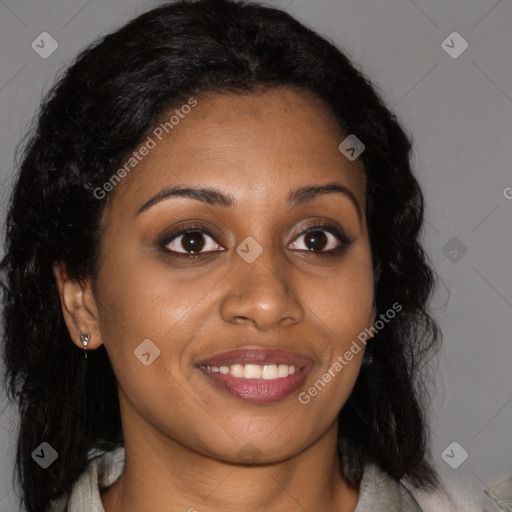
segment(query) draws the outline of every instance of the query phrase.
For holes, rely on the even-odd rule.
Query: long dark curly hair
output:
[[[373,261],[377,317],[397,301],[403,309],[375,335],[369,348],[374,362],[363,366],[350,397],[340,413],[338,444],[341,468],[350,483],[360,480],[365,462],[374,462],[397,481],[405,477],[417,488],[431,489],[440,484],[430,459],[427,418],[430,401],[425,370],[440,346],[440,330],[428,307],[437,277],[420,240],[425,201],[409,160],[413,141],[384,103],[370,81],[333,43],[309,29],[283,11],[258,4],[225,0],[203,0],[170,2],[145,13],[86,47],[50,88],[23,141],[19,145],[15,161],[17,173],[8,213],[2,270],[5,383],[9,399],[18,404],[21,419],[17,449],[16,472],[27,512],[42,512],[49,502],[70,489],[94,453],[124,445],[116,378],[103,345],[89,354],[86,371],[83,366],[84,353],[72,342],[62,314],[53,268],[63,262],[73,280],[97,277],[100,237],[99,223],[111,193],[101,200],[93,193],[106,182],[156,126],[164,112],[204,92],[248,94],[262,88],[288,86],[312,92],[327,103],[345,134],[355,134],[367,147],[360,157],[366,173],[366,215]],[[45,440],[59,453],[59,460],[42,471],[30,455]]]

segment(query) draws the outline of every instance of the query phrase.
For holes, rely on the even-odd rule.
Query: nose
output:
[[[226,277],[228,290],[222,300],[220,308],[220,313],[224,321],[232,324],[253,323],[255,328],[262,331],[268,331],[276,327],[283,327],[301,322],[304,317],[304,308],[294,290],[293,281],[293,269],[286,268],[285,258],[277,256],[271,249],[265,249],[252,263],[248,263],[236,254],[235,267]]]

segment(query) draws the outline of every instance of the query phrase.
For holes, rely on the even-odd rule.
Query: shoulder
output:
[[[45,512],[89,512],[92,510],[99,512],[104,512],[100,496],[100,489],[105,488],[111,485],[117,480],[124,470],[125,458],[125,452],[124,447],[119,447],[114,450],[105,453],[90,460],[85,471],[80,476],[73,485],[70,491],[57,499],[52,501],[47,508]]]
[[[467,508],[462,508],[454,502],[454,497],[447,492],[442,485],[434,490],[428,491],[414,488],[405,478],[398,482],[375,464],[366,464],[364,470],[363,477],[361,481],[358,505],[354,512],[458,512],[467,511]]]
[[[392,479],[389,475],[374,464],[365,465],[363,477],[360,486],[358,504],[354,512],[423,512],[419,505],[411,493],[403,484]]]

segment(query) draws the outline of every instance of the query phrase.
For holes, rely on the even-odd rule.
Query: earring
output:
[[[81,340],[84,347],[85,358],[87,358],[87,355],[86,348],[90,340],[90,334],[88,333],[84,334],[81,334]]]

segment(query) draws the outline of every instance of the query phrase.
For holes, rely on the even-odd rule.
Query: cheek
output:
[[[160,336],[185,314],[194,304],[194,297],[184,292],[184,286],[179,273],[166,269],[162,263],[154,261],[138,247],[135,241],[118,238],[112,238],[104,249],[100,274],[98,278],[100,297],[104,312],[104,328],[108,339],[112,339],[112,335],[121,330],[132,339],[149,337],[150,334],[155,335],[155,329],[160,329]]]
[[[341,269],[336,278],[326,280],[309,299],[318,330],[324,333],[327,340],[322,349],[322,364],[314,378],[299,396],[299,403],[308,409],[311,415],[319,419],[317,427],[321,430],[334,421],[350,395],[359,374],[365,346],[358,337],[371,325],[371,316],[373,304],[373,278],[371,270],[371,264],[360,260],[359,264],[347,265]]]
[[[193,323],[200,321],[194,306],[200,299],[200,295],[187,286],[174,272],[163,272],[155,266],[133,258],[114,260],[105,257],[100,283],[100,332],[119,384],[119,391],[124,397],[123,403],[130,403],[132,408],[153,425],[164,425],[171,429],[173,424],[180,425],[175,419],[190,409],[190,396],[185,393],[182,378],[182,354],[187,344],[194,335]],[[167,433],[177,438],[181,433],[177,426],[176,431],[170,430]]]
[[[373,275],[369,251],[363,247],[357,248],[337,267],[337,271],[327,278],[322,279],[321,284],[313,287],[314,291],[308,298],[308,302],[315,316],[328,328],[329,336],[336,346],[340,350],[355,337],[371,325],[371,316],[374,298]]]
[[[123,250],[105,250],[98,282],[100,321],[100,332],[111,361],[117,375],[123,375],[133,368],[140,372],[139,361],[133,356],[142,342],[148,339],[160,350],[158,364],[153,365],[162,369],[160,378],[164,378],[163,373],[168,371],[174,374],[184,369],[179,367],[187,362],[183,356],[188,356],[187,346],[197,335],[199,326],[205,321],[205,310],[210,310],[216,299],[212,284],[219,281],[225,271],[218,276],[204,271],[204,277],[197,277],[198,272],[192,272],[184,267],[174,268],[162,261],[156,261],[127,244]],[[114,254],[124,254],[123,258],[115,258]]]
[[[323,281],[321,286],[316,286],[314,294],[309,299],[318,330],[323,332],[328,340],[322,351],[322,367],[311,387],[305,390],[302,403],[308,403],[319,415],[328,408],[334,415],[340,411],[350,394],[357,379],[364,354],[365,345],[361,340],[361,332],[365,337],[365,329],[371,327],[374,292],[371,259],[369,255],[369,247],[364,248],[362,243],[338,268],[336,274]]]

